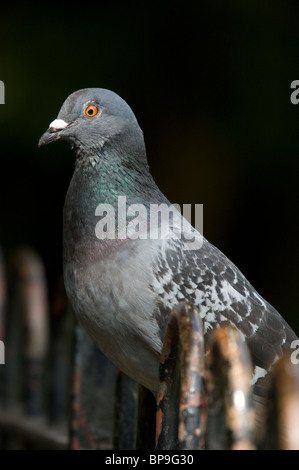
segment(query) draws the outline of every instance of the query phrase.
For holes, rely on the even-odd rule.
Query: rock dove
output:
[[[161,210],[159,217],[150,219],[151,210],[172,205],[159,189],[149,171],[143,134],[131,109],[125,101],[112,91],[98,88],[87,88],[75,92],[66,99],[57,117],[42,136],[38,145],[44,145],[61,139],[69,142],[76,152],[75,170],[66,196],[63,214],[63,260],[66,291],[80,322],[104,353],[117,367],[157,395],[159,378],[159,362],[168,315],[173,307],[184,298],[198,307],[207,336],[217,327],[230,324],[237,328],[249,346],[254,367],[252,381],[257,395],[263,395],[264,379],[273,364],[290,346],[296,335],[276,310],[260,296],[236,266],[221,252],[196,231],[192,232],[199,245],[188,245],[185,240],[190,240],[190,227],[182,215],[174,212],[172,218]]]

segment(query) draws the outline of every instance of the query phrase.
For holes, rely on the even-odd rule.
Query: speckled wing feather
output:
[[[162,315],[163,311],[171,309],[177,302],[185,299],[195,304],[198,308],[204,323],[205,332],[207,336],[213,328],[229,324],[237,328],[246,340],[250,350],[254,366],[253,383],[261,383],[260,378],[264,377],[276,360],[282,355],[283,349],[289,347],[291,343],[297,337],[278,312],[260,296],[249,282],[233,263],[222,253],[205,239],[201,248],[195,251],[185,250],[182,241],[171,238],[161,246],[154,267],[154,288],[158,294],[160,309],[160,313],[157,319],[163,332],[166,327],[167,315]]]

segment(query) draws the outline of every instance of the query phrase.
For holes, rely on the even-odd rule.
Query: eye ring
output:
[[[94,105],[88,105],[85,110],[85,115],[88,117],[95,117],[98,113],[98,108]]]

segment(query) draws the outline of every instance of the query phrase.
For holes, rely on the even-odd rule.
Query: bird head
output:
[[[115,147],[119,146],[124,150],[134,155],[143,150],[144,146],[143,135],[133,112],[126,102],[115,93],[109,90],[98,88],[87,88],[72,93],[66,100],[62,106],[56,119],[51,122],[48,129],[42,136],[39,141],[39,147],[58,140],[67,140],[76,150],[87,154],[92,151],[100,153],[105,144],[109,142]]]

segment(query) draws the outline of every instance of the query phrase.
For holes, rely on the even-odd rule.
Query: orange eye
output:
[[[85,110],[85,112],[86,116],[91,117],[92,117],[96,116],[98,112],[98,108],[97,107],[93,105],[89,105]]]

